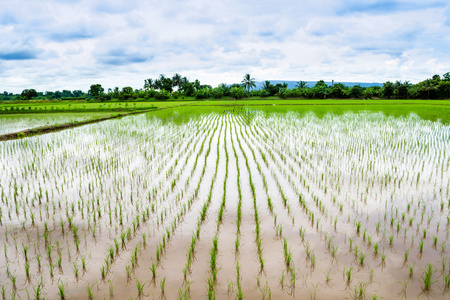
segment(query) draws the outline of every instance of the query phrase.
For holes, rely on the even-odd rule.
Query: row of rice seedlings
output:
[[[239,147],[244,158],[246,167],[248,174],[248,178],[250,186],[252,197],[254,213],[255,231],[255,242],[257,246],[257,250],[258,258],[260,266],[260,272],[264,271],[264,260],[262,254],[262,240],[260,236],[260,221],[259,219],[256,198],[255,186],[254,186],[250,168],[248,162],[248,158],[242,146],[237,134],[237,129],[238,128],[234,127],[235,133]],[[242,130],[242,127],[239,129]],[[242,131],[241,134],[242,137]]]
[[[221,143],[218,142],[216,150],[217,153],[214,174],[209,188],[209,192],[206,200],[201,207],[199,216],[197,220],[196,230],[192,233],[191,241],[188,247],[187,257],[187,261],[185,267],[181,270],[183,271],[184,283],[186,288],[184,293],[189,296],[190,292],[186,285],[190,284],[186,276],[191,272],[191,268],[195,255],[195,250],[200,234],[201,228],[206,219],[208,210],[211,203],[212,195],[213,188],[216,180],[219,162],[219,144]],[[210,153],[213,134],[210,138],[208,148],[206,152],[205,158],[204,165],[200,178],[203,178],[206,170],[207,163],[207,159]],[[220,139],[223,123],[219,130],[218,139],[220,142]],[[217,128],[215,128],[214,131],[215,132]],[[200,187],[200,183],[198,187]]]
[[[299,203],[305,211],[311,221],[311,224],[314,225],[314,212],[310,211],[309,207],[304,199],[304,197],[298,190],[290,177],[282,167],[275,157],[272,152],[267,149],[266,151],[269,152],[269,155],[282,173],[287,177],[290,183],[292,188],[297,195],[299,199]],[[288,211],[289,214],[291,214],[291,210],[290,206],[287,202],[287,199],[282,190],[281,184],[280,183],[275,172],[272,169],[272,175],[276,180],[278,188],[280,191],[283,202]],[[260,146],[256,146],[267,167],[269,166],[266,156]],[[256,134],[252,134],[252,136],[259,136]],[[247,132],[247,136],[250,136]],[[286,158],[283,159],[286,160]]]
[[[303,196],[296,188],[293,184],[291,180],[291,185],[294,191],[297,195],[299,199],[299,203],[302,207],[307,215],[310,219],[311,220],[311,224],[314,225],[314,212],[310,211],[310,210]],[[278,188],[280,192],[285,206],[288,210],[288,213],[290,213],[290,207],[288,203],[286,206],[287,200],[283,193],[282,188],[278,179],[276,180]],[[265,155],[261,148],[258,146],[255,147],[259,150],[260,155],[264,158],[266,165],[269,169],[269,165]],[[273,155],[269,155],[272,159],[274,162],[280,169],[281,171],[282,167],[279,164],[275,159]],[[275,173],[272,169],[272,174],[273,178],[277,178]],[[282,172],[287,176],[286,172]],[[248,134],[247,132],[247,136],[251,136]]]
[[[296,270],[292,256],[292,252],[289,246],[285,237],[282,239],[283,243],[283,251],[285,259],[286,268],[290,275],[290,283],[291,293],[295,293],[295,286]],[[283,204],[289,215],[291,212],[289,208],[289,204],[286,205],[287,200],[280,185],[275,173],[274,173],[272,169],[272,176],[277,183],[278,190],[283,200]],[[307,251],[307,258],[310,262],[312,270],[314,269],[316,262],[316,258],[314,252],[309,250],[309,246],[307,243],[306,253]],[[266,167],[270,169],[267,159],[266,160],[265,155],[259,147],[255,147],[259,149],[261,157],[263,157],[264,162],[265,160]],[[282,225],[277,225],[276,230],[278,236],[282,238],[282,232],[283,228]],[[256,162],[256,157],[253,149],[254,147],[247,141],[249,149],[250,149]],[[263,183],[266,182],[264,174],[261,173],[261,169],[257,161],[257,168],[260,172],[263,178]],[[248,137],[252,136],[256,136],[256,134],[249,135],[246,129],[245,130]],[[269,155],[273,160],[276,157]],[[294,225],[294,220],[292,217],[292,222]],[[284,280],[280,281],[284,283]],[[271,205],[269,203],[269,208]],[[284,276],[281,277],[284,278]]]
[[[225,158],[225,174],[224,178],[222,195],[222,199],[218,214],[217,231],[218,231],[221,224],[222,224],[223,218],[223,214],[225,209],[226,203],[226,193],[227,187],[228,171],[229,157],[227,149],[227,126],[225,126],[224,140]]]
[[[215,288],[217,280],[217,274],[218,270],[217,266],[218,244],[218,238],[220,226],[223,220],[223,215],[226,203],[226,193],[228,174],[228,168],[229,158],[227,150],[227,125],[225,125],[224,136],[225,162],[225,174],[223,184],[222,199],[217,218],[216,225],[216,232],[212,242],[212,246],[210,250],[210,269],[209,267],[210,276],[207,280],[207,291],[208,299],[216,299],[216,290]],[[219,157],[219,148],[220,140],[219,138],[217,148],[217,157]]]
[[[244,137],[243,139],[246,143],[252,154],[253,160],[257,167],[258,172],[262,179],[266,200],[268,209],[270,214],[274,220],[274,225],[275,235],[280,238],[280,242],[282,236],[283,228],[281,224],[277,224],[277,215],[274,211],[274,209],[272,201],[268,194],[268,187],[266,178],[256,157],[254,149],[249,145],[247,140]],[[290,271],[289,267],[293,264],[293,259],[290,251],[285,251],[284,253],[286,265],[291,276],[290,282],[294,284],[291,284],[291,293],[294,294],[295,289],[295,269]],[[263,288],[260,288],[262,295],[262,299],[271,299],[271,291],[270,287],[267,282]],[[261,263],[262,257],[262,246],[261,239],[256,239],[258,256]],[[256,208],[256,198],[254,190],[254,186],[252,189],[252,194],[254,201],[254,208]],[[284,289],[284,278],[280,283],[282,289]],[[260,273],[263,271],[264,261],[260,265],[261,268]],[[259,224],[259,219],[255,217],[255,222]],[[246,162],[248,171],[250,174],[250,170]],[[257,209],[254,214],[257,216]],[[286,244],[286,246],[288,241],[284,240]],[[243,136],[241,130],[241,136]],[[253,186],[253,183],[250,184]]]
[[[238,257],[239,254],[241,241],[240,242],[241,232],[242,208],[242,193],[240,179],[240,171],[238,157],[235,145],[232,138],[231,139],[232,148],[234,156],[237,174],[236,179],[236,184],[238,193],[237,206],[236,229],[235,249],[236,263],[236,285],[237,289],[236,292],[236,296],[239,300],[243,299],[244,293],[243,295],[240,271],[240,265]],[[232,132],[231,128],[229,132]]]
[[[274,229],[276,233],[283,245],[283,252],[286,268],[286,270],[289,275],[289,280],[290,284],[289,286],[291,295],[295,295],[295,285],[297,274],[297,270],[294,263],[292,251],[288,245],[287,239],[283,235],[283,227],[281,224],[277,224],[276,218],[276,214],[274,214]],[[267,181],[256,158],[254,150],[252,147],[244,137],[241,129],[240,133],[241,133],[242,140],[246,142],[251,152],[255,162],[257,166],[257,169],[263,180],[263,184],[266,194],[269,211],[273,214],[273,205],[270,198],[267,193],[268,193]],[[261,254],[262,250],[261,245],[261,239],[257,240],[258,254],[261,261]],[[284,283],[285,275],[284,270],[280,282],[281,288],[284,289]],[[271,294],[270,288],[266,283],[266,289],[269,295]],[[253,193],[254,207],[256,206],[256,197]],[[248,165],[248,160],[246,160],[246,165],[249,173],[250,173],[250,169]],[[243,149],[240,144],[241,150],[245,158],[247,158]],[[262,264],[261,271],[264,269]],[[279,189],[280,194],[283,195],[281,189],[281,193]],[[251,192],[254,193],[254,190]]]

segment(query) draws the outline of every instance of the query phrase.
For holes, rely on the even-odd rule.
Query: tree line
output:
[[[198,79],[191,81],[177,73],[170,78],[162,74],[156,79],[149,78],[144,80],[143,89],[134,89],[129,86],[105,90],[101,84],[92,84],[86,93],[80,90],[69,91],[71,90],[38,92],[33,89],[24,89],[20,95],[6,92],[0,95],[0,101],[15,100],[48,99],[93,99],[101,101],[118,100],[123,101],[137,99],[151,99],[162,100],[192,97],[196,99],[223,98],[242,99],[240,98],[254,97],[263,98],[268,97],[291,98],[322,99],[344,99],[348,98],[361,99],[450,99],[450,71],[441,76],[437,75],[415,84],[405,81],[386,82],[381,86],[363,87],[359,85],[347,86],[341,83],[333,83],[329,85],[322,80],[318,81],[314,86],[309,87],[305,81],[298,81],[295,88],[288,88],[287,83],[279,84],[273,84],[269,81],[263,82],[262,88],[256,89],[255,79],[249,74],[245,74],[241,82],[233,84],[220,84],[216,87],[201,83]]]

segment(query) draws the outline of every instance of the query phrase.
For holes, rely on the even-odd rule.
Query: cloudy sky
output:
[[[450,71],[450,2],[446,0],[279,0],[275,1],[259,0],[86,0],[0,0],[0,91],[20,92],[25,88],[34,88],[40,91],[70,89],[88,90],[91,83],[100,83],[106,88],[129,86],[142,89],[145,78],[155,78],[162,74],[170,76],[177,72],[191,80],[198,78],[201,82],[215,86],[222,82],[229,83],[240,82],[244,74],[249,73],[258,80],[314,80],[376,82],[391,80],[408,80],[414,83]]]

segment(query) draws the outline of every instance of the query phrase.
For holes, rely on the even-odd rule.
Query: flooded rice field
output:
[[[312,114],[300,115],[292,113],[266,115],[257,111],[233,109],[194,117],[180,124],[142,115],[98,123],[60,132],[0,143],[0,239],[2,246],[0,257],[0,290],[4,299],[140,299],[294,299],[392,299],[413,298],[448,299],[450,283],[449,237],[450,223],[450,126],[437,122],[426,121],[413,116],[399,118],[387,117],[380,113],[359,113],[327,116],[319,118]]]
[[[100,117],[104,117],[108,116],[107,114],[97,113],[44,113],[40,114],[36,113],[34,114],[10,114],[0,115],[0,135],[3,134],[11,133],[42,126],[55,125],[74,122],[78,122]]]

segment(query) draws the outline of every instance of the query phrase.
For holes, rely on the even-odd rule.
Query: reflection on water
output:
[[[78,122],[90,119],[97,116],[99,114],[79,113],[74,113],[70,114],[66,113],[55,114],[47,113],[45,114],[34,114],[12,115],[0,115],[0,134],[11,133],[33,128],[50,125],[54,125],[74,122]],[[108,116],[106,115],[99,115],[102,116]]]

